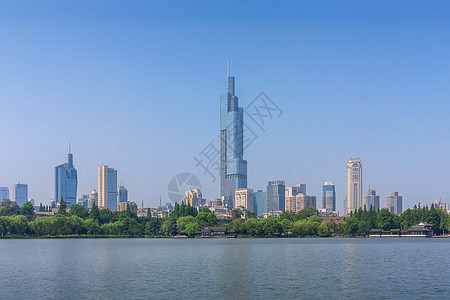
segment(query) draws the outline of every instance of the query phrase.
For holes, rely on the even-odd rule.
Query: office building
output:
[[[185,192],[185,196],[184,203],[187,205],[194,206],[192,207],[197,207],[201,204],[202,196],[200,189],[193,189]]]
[[[285,201],[286,205],[286,211],[299,212],[304,209],[310,208],[311,207],[316,208],[316,196],[313,196],[301,194],[298,194],[294,196],[287,196]]]
[[[76,204],[77,196],[77,171],[74,167],[73,162],[73,154],[71,154],[69,148],[68,162],[62,164],[55,167],[54,190],[54,200],[58,203],[63,199],[66,204],[69,205]]]
[[[323,186],[322,193],[322,209],[326,209],[328,211],[336,211],[336,198],[335,187],[332,182],[326,182]]]
[[[263,214],[267,212],[267,199],[266,192],[265,192],[262,190],[257,190],[259,191],[253,193],[253,198],[254,210],[257,214],[257,216],[262,216]]]
[[[285,182],[281,180],[276,180],[274,181],[268,181],[267,192],[267,212],[274,211],[284,211],[285,209]]]
[[[234,198],[236,189],[247,188],[247,162],[243,158],[243,148],[244,144],[243,135],[244,122],[243,117],[243,108],[238,106],[238,98],[235,94],[235,77],[230,76],[230,65],[228,60],[228,82],[227,93],[222,95],[220,99],[220,193],[221,197],[229,207],[234,207]]]
[[[6,199],[10,200],[9,195],[9,188],[7,187],[0,187],[0,202]]]
[[[127,210],[127,207],[129,207],[130,211],[137,213],[138,209],[137,204],[135,202],[131,201],[129,202],[123,202],[119,204],[119,211],[123,211]]]
[[[89,198],[90,196],[87,194],[82,194],[79,198],[77,202],[77,204],[85,207],[86,208],[91,208],[88,206]]]
[[[117,171],[105,165],[101,165],[103,166],[98,167],[98,198],[99,208],[104,209],[108,209],[112,211],[117,211]]]
[[[295,186],[285,187],[285,195],[286,197],[295,196],[299,194],[303,194],[306,195],[306,184],[297,184],[297,186]]]
[[[380,199],[379,195],[376,195],[376,190],[370,188],[370,185],[366,196],[364,196],[363,206],[366,207],[367,210],[370,210],[371,206],[374,210],[378,210],[380,207]]]
[[[17,205],[22,206],[28,201],[28,186],[27,184],[23,184],[17,183],[19,184],[15,184],[13,188],[13,199],[16,203]]]
[[[249,188],[244,188],[240,189],[236,189],[235,192],[235,204],[234,208],[240,208],[246,210],[254,211],[253,189]]]
[[[398,192],[391,192],[389,196],[386,197],[386,207],[390,212],[398,215],[402,213],[402,196],[399,195]]]
[[[346,207],[344,207],[345,214],[349,214],[357,209],[362,207],[362,166],[360,158],[350,158],[350,159],[347,165],[347,190]]]
[[[120,205],[122,203],[127,203],[128,201],[128,192],[126,188],[122,185],[118,188],[118,205]]]

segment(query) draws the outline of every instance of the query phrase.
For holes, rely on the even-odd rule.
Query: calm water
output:
[[[196,240],[154,239],[46,239],[40,240],[0,240],[0,299],[37,299],[41,298],[62,299],[122,299],[126,298],[141,299],[184,299],[188,298],[205,299],[305,298],[344,298],[361,299],[366,298],[381,299],[385,298],[420,299],[429,298],[450,299],[450,239],[283,239],[206,239]]]

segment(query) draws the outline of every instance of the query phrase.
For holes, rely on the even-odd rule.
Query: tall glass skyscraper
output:
[[[276,180],[274,181],[270,181],[268,182],[267,191],[267,212],[276,211],[284,211],[285,209],[285,181],[280,180]]]
[[[238,98],[235,94],[235,77],[230,76],[230,64],[228,60],[228,86],[226,94],[221,95],[220,102],[220,190],[221,196],[230,208],[234,206],[235,189],[247,188],[247,162],[243,158],[243,108],[238,106]]]
[[[22,206],[28,201],[28,186],[27,184],[23,184],[17,183],[19,184],[15,184],[13,188],[13,199],[16,203],[17,205]]]
[[[61,197],[68,205],[76,204],[77,198],[77,171],[74,167],[73,162],[73,154],[71,154],[69,149],[68,162],[55,167],[55,182],[54,199],[55,203],[61,202]]]
[[[258,216],[262,216],[263,214],[267,212],[267,201],[266,192],[262,191],[263,190],[258,190],[258,191],[253,193],[254,209]]]
[[[328,211],[336,211],[336,198],[335,187],[332,182],[325,182],[325,185],[323,185],[322,206],[322,208],[327,210]]]
[[[376,194],[376,190],[370,188],[370,185],[368,190],[367,193],[367,194],[364,198],[363,204],[368,211],[371,207],[375,210],[378,210],[380,207],[380,197]]]
[[[9,191],[8,187],[0,187],[0,202],[6,199],[10,200],[9,195]]]

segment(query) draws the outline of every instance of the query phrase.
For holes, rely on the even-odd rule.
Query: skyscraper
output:
[[[322,204],[322,208],[327,210],[328,211],[336,211],[336,198],[335,187],[332,182],[326,182],[323,186]]]
[[[118,207],[119,207],[121,203],[127,203],[128,201],[128,192],[124,185],[121,185],[118,189]]]
[[[261,190],[257,190],[259,191],[253,193],[253,198],[254,210],[257,214],[258,216],[262,216],[263,214],[267,212],[267,201],[266,192],[265,192]]]
[[[55,167],[54,199],[55,203],[61,202],[61,197],[68,205],[76,204],[77,198],[77,171],[74,167],[73,162],[73,155],[71,154],[69,148],[68,162],[62,164]]]
[[[389,196],[386,197],[386,206],[388,210],[392,213],[397,214],[397,215],[402,213],[402,196],[400,196],[398,192],[391,192]]]
[[[297,186],[285,187],[285,195],[286,197],[295,196],[299,194],[303,194],[306,195],[306,184],[297,184]]]
[[[6,199],[10,199],[9,196],[9,188],[7,187],[0,187],[0,202]]]
[[[202,193],[200,189],[193,189],[185,192],[185,196],[184,203],[193,207],[197,207],[201,205],[201,201],[203,197],[202,198]]]
[[[112,211],[117,211],[117,171],[112,168],[107,168],[109,167],[105,165],[101,165],[103,166],[98,167],[98,207],[104,209],[108,208]]]
[[[267,212],[276,211],[281,210],[279,211],[284,211],[285,209],[285,181],[280,180],[276,180],[274,181],[270,181],[268,182],[267,191]]]
[[[17,183],[19,184],[15,184],[13,188],[13,199],[16,203],[17,205],[21,206],[27,202],[28,200],[28,186],[27,184],[23,184]]]
[[[238,98],[235,94],[235,77],[230,76],[230,64],[228,60],[228,85],[226,94],[221,95],[220,100],[220,192],[223,199],[230,207],[234,207],[234,198],[236,189],[247,188],[247,162],[243,158],[243,108],[238,106]]]
[[[376,195],[376,190],[370,188],[370,185],[369,188],[367,192],[367,195],[365,196],[364,197],[363,205],[365,206],[368,211],[372,205],[372,207],[373,209],[378,210],[380,207],[380,199],[379,195]]]
[[[347,190],[346,207],[344,207],[345,213],[349,214],[362,206],[362,167],[360,158],[350,158],[350,159],[347,165]]]

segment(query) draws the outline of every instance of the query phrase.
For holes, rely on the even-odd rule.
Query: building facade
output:
[[[253,189],[247,188],[244,188],[240,189],[236,189],[235,192],[235,204],[234,208],[241,208],[247,210],[254,211]]]
[[[6,199],[10,200],[9,193],[9,188],[7,187],[0,187],[0,202]]]
[[[23,184],[17,183],[19,184],[15,184],[13,188],[13,199],[16,203],[17,205],[22,206],[28,201],[28,186],[27,184]]]
[[[378,210],[380,207],[380,199],[379,195],[376,194],[376,190],[369,188],[366,196],[364,196],[363,206],[366,207],[367,210],[370,210],[371,207],[376,210]]]
[[[295,196],[299,194],[302,194],[306,195],[306,184],[297,184],[297,186],[285,187],[285,195],[286,197]]]
[[[129,206],[130,211],[137,213],[138,209],[137,204],[135,202],[129,201],[131,202],[123,202],[119,204],[119,211],[125,211]]]
[[[322,193],[322,209],[326,209],[326,211],[336,211],[336,196],[335,187],[332,182],[326,182],[323,186]]]
[[[197,207],[202,204],[201,203],[202,197],[202,193],[200,189],[193,189],[185,192],[185,196],[184,203],[193,207]]]
[[[262,216],[263,214],[267,212],[267,197],[266,192],[265,192],[261,190],[257,190],[259,191],[253,193],[253,198],[254,210],[257,214],[257,216]]]
[[[104,165],[98,167],[98,204],[99,208],[104,209],[108,209],[112,211],[117,211],[117,170]]]
[[[350,159],[347,165],[347,189],[346,206],[344,209],[346,214],[349,214],[357,209],[362,207],[362,166],[360,158],[350,158]]]
[[[122,185],[118,188],[118,206],[122,203],[127,203],[128,201],[128,192],[126,188]]]
[[[274,211],[284,211],[285,209],[285,181],[280,180],[276,180],[274,181],[270,181],[268,182],[267,191],[267,212]]]
[[[88,209],[91,209],[95,203],[96,206],[98,206],[98,194],[96,190],[94,189],[91,193],[91,194],[88,201]]]
[[[402,196],[400,196],[398,192],[391,192],[389,196],[386,197],[386,207],[390,212],[398,215],[402,213]]]
[[[78,205],[81,205],[85,207],[85,208],[89,208],[88,203],[89,199],[89,195],[87,194],[82,194],[79,198],[77,202]]]
[[[286,211],[299,212],[304,209],[310,208],[311,207],[316,208],[316,196],[305,195],[303,194],[299,194],[295,196],[287,196],[286,199],[286,205],[285,209]]]
[[[54,189],[54,200],[57,204],[62,199],[69,205],[76,204],[77,198],[77,171],[74,167],[73,162],[73,155],[69,151],[68,158],[68,162],[59,165],[55,167]]]
[[[238,106],[238,98],[235,94],[235,77],[230,76],[230,65],[228,61],[228,80],[227,93],[222,95],[220,99],[220,194],[222,199],[226,202],[229,207],[234,207],[234,198],[236,189],[247,188],[247,162],[243,158],[243,150],[244,146],[243,133],[244,124],[243,117],[243,108]]]

